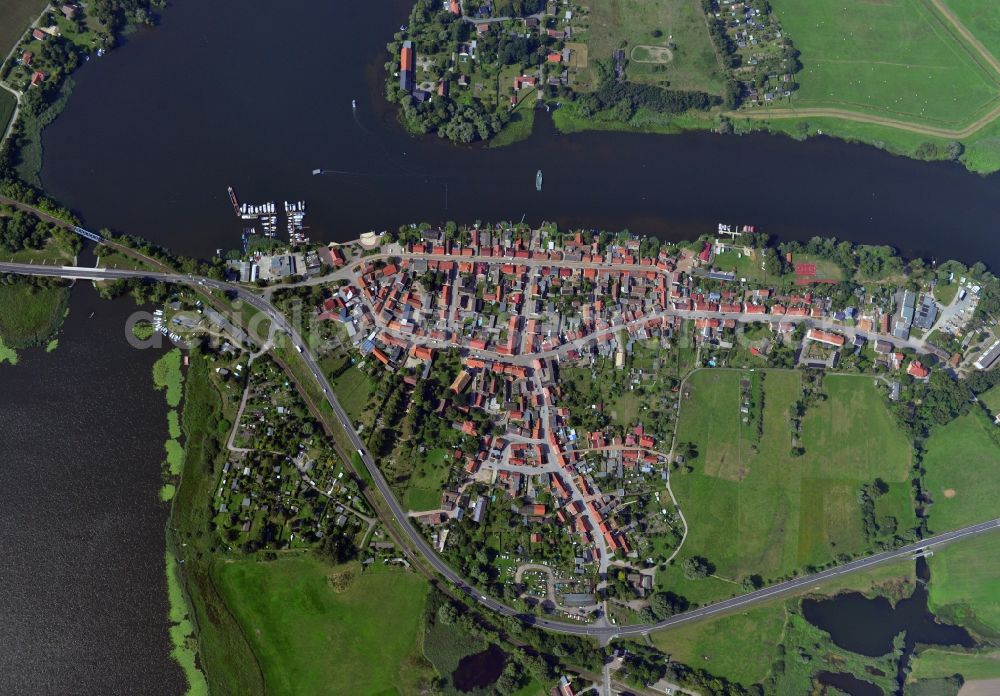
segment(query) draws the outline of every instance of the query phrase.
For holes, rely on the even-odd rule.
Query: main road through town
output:
[[[200,276],[147,271],[37,265],[0,262],[0,272],[16,274],[90,280],[141,278],[190,286],[202,292],[213,290],[232,293],[268,317],[277,329],[284,331],[291,339],[314,378],[321,387],[328,402],[388,507],[393,519],[412,545],[412,549],[403,549],[406,554],[418,553],[444,578],[483,607],[502,615],[518,618],[526,623],[555,632],[597,637],[603,645],[617,637],[636,636],[719,614],[733,611],[778,597],[806,590],[830,579],[867,569],[895,560],[911,558],[945,544],[1000,528],[1000,518],[964,527],[960,529],[926,538],[916,543],[862,558],[822,571],[775,584],[762,589],[687,611],[655,623],[623,626],[608,625],[600,626],[555,620],[523,613],[485,595],[460,576],[437,555],[409,520],[336,397],[330,384],[305,342],[283,314],[261,296],[239,285]]]

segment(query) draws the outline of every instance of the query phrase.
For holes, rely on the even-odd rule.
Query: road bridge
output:
[[[690,610],[654,623],[622,626],[573,623],[524,613],[486,595],[461,576],[439,557],[409,519],[346,413],[335,396],[333,389],[307,344],[283,314],[259,295],[240,285],[188,274],[134,270],[45,266],[0,262],[0,272],[28,275],[97,280],[141,278],[190,286],[199,292],[214,290],[230,292],[266,315],[278,330],[285,332],[299,351],[307,368],[322,390],[324,396],[389,510],[393,521],[411,546],[403,552],[412,557],[417,553],[443,578],[483,608],[549,631],[597,638],[603,645],[619,637],[637,637],[701,619],[742,610],[750,606],[816,588],[822,582],[896,561],[909,560],[916,554],[927,555],[931,549],[1000,529],[1000,517],[923,539],[915,543],[865,557],[818,572],[801,576],[751,592]]]

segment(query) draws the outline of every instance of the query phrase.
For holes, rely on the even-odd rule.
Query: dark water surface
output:
[[[369,3],[309,0],[175,0],[163,14],[161,26],[132,36],[125,47],[82,67],[66,111],[45,133],[44,184],[56,197],[82,212],[89,226],[115,228],[144,236],[183,253],[203,255],[238,246],[241,224],[233,214],[225,189],[232,184],[243,202],[306,198],[313,238],[336,241],[414,221],[521,219],[642,232],[677,240],[713,230],[718,221],[749,224],[782,237],[803,239],[818,234],[896,246],[908,253],[1000,265],[1000,246],[993,240],[1000,203],[1000,177],[981,178],[951,163],[923,163],[821,137],[801,144],[780,136],[725,137],[705,133],[671,136],[613,133],[555,134],[549,118],[538,118],[532,140],[499,150],[453,146],[434,138],[417,139],[404,134],[381,95],[385,44],[407,17],[410,0],[379,0]],[[544,169],[544,192],[534,191],[535,171]],[[344,173],[313,177],[315,167]]]
[[[309,0],[175,0],[156,29],[134,34],[123,48],[83,66],[65,113],[45,133],[44,185],[55,197],[83,213],[87,226],[113,228],[147,237],[179,252],[200,255],[238,246],[240,229],[225,191],[232,184],[245,202],[306,198],[314,239],[337,240],[414,221],[521,219],[636,231],[678,240],[712,230],[717,222],[751,223],[781,237],[804,239],[816,234],[897,246],[908,253],[1000,264],[994,232],[1000,205],[1000,178],[971,175],[956,165],[922,163],[823,138],[802,143],[767,135],[737,138],[698,134],[670,137],[606,133],[557,136],[548,118],[538,118],[533,139],[506,149],[462,148],[405,134],[381,96],[384,44],[406,17],[410,0],[379,0],[369,3]],[[176,693],[184,689],[180,672],[168,658],[163,550],[166,507],[156,502],[165,426],[163,398],[149,389],[153,354],[133,352],[122,339],[122,325],[131,305],[97,302],[89,288],[74,291],[73,308],[55,355],[27,351],[18,367],[0,366],[0,450],[4,455],[0,493],[0,586],[4,593],[0,625],[0,693]],[[916,640],[927,627],[914,615],[840,599],[827,624],[837,643],[878,655],[891,639],[878,620],[906,626]],[[488,652],[464,660],[454,675],[456,687],[472,689],[496,679],[503,660]],[[544,169],[544,192],[534,190],[535,171]],[[314,167],[339,172],[314,178]]]
[[[134,308],[130,301],[102,302],[89,285],[79,285],[72,293],[70,313],[53,354],[37,349],[22,352],[18,366],[0,365],[0,624],[0,694],[182,694],[186,684],[178,666],[169,658],[168,611],[164,564],[164,527],[169,509],[157,499],[166,433],[166,401],[151,386],[152,351],[136,351],[125,344],[124,319]]]
[[[503,671],[506,661],[506,655],[497,645],[491,644],[488,648],[478,653],[468,655],[461,660],[452,674],[452,681],[456,689],[465,692],[470,692],[488,687],[497,681]]]
[[[897,677],[901,690],[906,675],[904,670],[917,644],[974,647],[976,642],[963,627],[938,622],[928,606],[928,594],[925,583],[931,578],[925,558],[917,560],[917,575],[919,580],[911,596],[897,602],[894,606],[884,597],[868,598],[856,592],[846,592],[829,599],[817,599],[807,598],[802,601],[803,616],[814,625],[829,633],[834,643],[844,649],[863,655],[875,657],[888,654],[893,650],[893,640],[900,632],[905,632],[904,644]],[[842,675],[830,675],[830,678],[847,678]],[[865,692],[858,692],[857,696],[866,696]]]
[[[834,687],[852,696],[884,696],[883,690],[870,682],[858,678],[853,675],[846,673],[835,673],[825,671],[815,675],[819,682],[825,686]]]

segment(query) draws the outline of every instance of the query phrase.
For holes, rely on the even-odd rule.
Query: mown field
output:
[[[263,672],[267,692],[285,694],[382,694],[411,692],[428,669],[419,653],[419,638],[428,586],[420,576],[400,569],[376,567],[362,574],[358,564],[333,567],[311,556],[288,556],[272,562],[242,561],[218,563],[214,571],[223,597],[251,642]]]
[[[888,2],[866,2],[862,0],[818,0],[807,4],[790,0],[775,0],[774,6],[780,20],[801,54],[802,70],[797,77],[801,86],[790,105],[802,108],[838,108],[891,117],[913,123],[950,128],[965,126],[1000,103],[997,74],[940,13],[921,0],[892,0]]]
[[[860,487],[878,477],[890,484],[888,493],[877,500],[876,514],[896,516],[901,530],[914,525],[909,479],[911,456],[909,442],[895,425],[870,379],[828,375],[823,385],[828,399],[811,405],[803,421],[800,436],[806,454],[792,457],[788,409],[801,396],[801,374],[793,371],[753,372],[753,380],[764,374],[762,435],[757,441],[753,419],[748,426],[740,421],[739,380],[752,374],[733,371],[701,371],[689,379],[690,397],[682,400],[678,442],[694,442],[698,452],[691,473],[675,473],[671,484],[691,529],[679,559],[700,554],[715,564],[718,578],[687,580],[677,563],[660,576],[662,585],[699,603],[738,592],[740,579],[757,573],[766,580],[784,576],[799,568],[826,563],[842,553],[860,553],[867,549],[858,494]]]
[[[923,461],[925,486],[933,501],[929,514],[929,525],[932,532],[942,532],[998,516],[997,502],[1000,497],[1000,478],[996,475],[1000,460],[1000,446],[993,436],[994,425],[979,408],[943,426],[936,427],[927,442]]]
[[[652,634],[653,644],[676,661],[703,668],[715,674],[745,685],[759,683],[767,677],[778,656],[779,646],[787,618],[783,600],[758,606],[742,613],[729,615],[707,622],[698,622]]]
[[[1000,652],[994,651],[966,653],[939,648],[932,648],[923,651],[916,655],[911,662],[912,668],[910,680],[941,678],[959,674],[966,680],[1000,678]]]
[[[372,387],[371,380],[362,372],[357,367],[349,367],[333,381],[333,388],[348,415],[356,423],[366,411],[367,406]]]
[[[697,90],[718,94],[722,89],[723,75],[710,38],[699,0],[598,0],[589,4],[590,12],[588,31],[580,39],[588,44],[588,60],[591,67],[597,59],[611,63],[612,50],[625,46],[626,56],[632,56],[633,49],[642,46],[665,47],[671,38],[675,45],[669,62],[661,63],[630,61],[627,74],[629,80],[652,84],[669,85],[672,89]],[[642,60],[650,60],[651,51],[641,49],[636,57]],[[592,66],[588,71],[593,75]]]

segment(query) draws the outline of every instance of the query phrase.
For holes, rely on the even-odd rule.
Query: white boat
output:
[[[355,99],[352,99],[352,108],[355,109],[357,108],[357,104]]]

